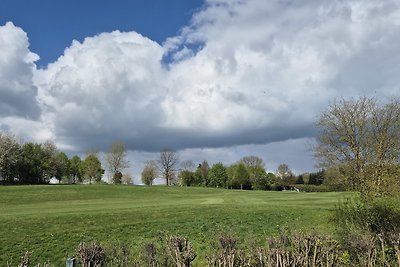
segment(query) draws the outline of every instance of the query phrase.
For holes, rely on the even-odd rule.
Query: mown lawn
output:
[[[44,262],[48,260],[56,266],[64,266],[66,257],[74,254],[75,249],[80,242],[96,240],[104,244],[125,243],[135,247],[147,240],[154,240],[168,232],[185,236],[191,240],[198,254],[197,265],[201,265],[208,246],[221,233],[233,234],[245,242],[249,240],[263,243],[264,237],[276,234],[283,228],[294,230],[317,231],[331,234],[330,215],[338,200],[344,197],[347,193],[304,193],[282,192],[246,191],[201,188],[188,188],[153,186],[154,187],[98,185],[50,185],[48,186],[18,186],[0,187],[0,266],[5,266],[6,261],[12,259],[15,263],[24,251],[31,251],[33,262]]]

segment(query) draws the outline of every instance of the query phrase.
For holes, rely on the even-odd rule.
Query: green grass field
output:
[[[48,260],[56,266],[63,266],[67,255],[72,256],[79,242],[96,240],[104,244],[123,242],[135,247],[147,240],[155,239],[167,232],[188,237],[193,243],[198,256],[197,265],[203,261],[205,251],[209,245],[221,232],[235,235],[242,240],[254,240],[263,241],[264,237],[276,234],[285,227],[291,230],[317,231],[331,234],[333,227],[330,223],[330,215],[338,200],[344,197],[346,193],[309,193],[246,191],[200,188],[122,186],[102,185],[53,185],[51,186],[28,186],[0,187],[0,266],[4,266],[7,260],[13,258],[15,262],[24,251],[32,251],[32,262],[44,262]]]

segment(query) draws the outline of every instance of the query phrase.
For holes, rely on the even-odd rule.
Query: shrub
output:
[[[346,200],[339,203],[335,212],[335,219],[338,224],[347,227],[354,227],[376,235],[377,234],[381,234],[388,235],[393,232],[400,232],[400,197],[389,197],[373,199],[366,201],[361,200],[360,197],[346,199]]]
[[[76,254],[79,260],[82,265],[82,267],[98,267],[102,265],[105,260],[105,253],[104,249],[100,245],[95,242],[88,244],[84,243],[80,243],[77,249]]]
[[[300,190],[300,191],[305,192],[328,192],[339,191],[334,188],[328,185],[323,185],[325,184],[319,185],[314,185],[302,184],[298,184],[294,186]]]
[[[176,265],[176,267],[191,267],[193,261],[196,257],[197,256],[193,249],[191,242],[186,238],[178,236],[171,235],[167,237],[167,246],[169,254],[171,258],[174,262]]]
[[[339,203],[335,211],[334,219],[338,226],[338,232],[344,246],[349,252],[353,261],[361,265],[374,266],[375,263],[379,265],[390,266],[396,261],[400,266],[400,249],[399,245],[400,241],[400,197],[388,197],[372,199],[362,199],[359,195],[357,197],[345,200]]]

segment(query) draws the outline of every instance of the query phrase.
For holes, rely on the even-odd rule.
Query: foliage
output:
[[[260,166],[257,166],[253,167],[249,167],[247,168],[249,173],[252,189],[257,190],[269,190],[271,186],[272,182],[274,178],[275,177],[273,173],[266,173],[264,168],[258,167]]]
[[[325,168],[338,167],[347,188],[361,192],[364,197],[372,197],[392,194],[400,191],[400,183],[398,182],[399,172],[392,173],[393,166],[399,164],[400,152],[400,104],[398,99],[394,99],[386,104],[381,104],[373,99],[363,97],[356,100],[342,100],[334,103],[319,117],[316,126],[321,130],[317,140],[318,144],[315,148],[315,155],[319,160],[321,167]]]
[[[320,185],[324,182],[325,178],[325,170],[323,170],[313,173],[309,173],[309,179],[308,184],[313,185]]]
[[[293,186],[297,188],[302,192],[328,192],[343,191],[341,190],[337,190],[337,189],[332,187],[329,185],[324,185],[326,184],[320,185],[301,184],[297,184]]]
[[[42,160],[42,175],[43,179],[47,182],[49,182],[51,178],[55,177],[57,174],[57,168],[60,166],[58,156],[59,151],[53,141],[47,141],[42,144],[43,156],[44,156]]]
[[[41,145],[29,142],[22,145],[22,155],[18,170],[19,172],[19,179],[22,184],[37,184],[47,182],[43,178],[44,167],[43,164],[44,158],[44,153]]]
[[[194,184],[195,184],[196,180],[196,176],[194,172],[188,170],[184,170],[179,173],[179,179],[181,183],[181,185],[186,186],[190,186]]]
[[[63,152],[59,152],[56,157],[56,172],[55,177],[61,184],[61,180],[70,176],[70,168],[68,156]]]
[[[304,181],[305,179],[304,178],[305,174],[301,174],[297,177],[296,184],[304,184],[305,182]]]
[[[12,155],[8,155],[9,159],[15,161],[16,165],[15,165],[12,173],[9,177],[9,183],[32,184],[48,183],[52,177],[57,177],[61,179],[60,177],[66,169],[62,157],[53,142],[46,142],[42,144],[38,144],[29,142],[23,144],[18,151],[14,151]]]
[[[339,234],[345,247],[350,253],[351,260],[365,266],[370,266],[374,265],[383,266],[394,266],[395,254],[397,255],[397,264],[400,264],[400,196],[394,197],[387,197],[371,199],[367,200],[358,196],[359,197],[349,198],[339,203],[334,215],[334,219],[338,226]],[[360,257],[359,252],[365,253],[366,257]]]
[[[231,177],[230,181],[232,188],[239,189],[250,189],[251,187],[250,177],[245,165],[242,163],[238,163],[233,167],[234,169],[232,179]]]
[[[358,197],[356,197],[340,202],[335,212],[335,219],[342,226],[350,228],[355,227],[374,234],[384,234],[394,232],[400,232],[400,197],[389,197],[372,199],[368,201],[366,201]]]
[[[327,185],[336,191],[345,191],[346,189],[344,178],[340,170],[340,166],[335,166],[337,167],[332,167],[327,169],[325,172],[324,176],[324,180],[323,184],[326,185]]]
[[[0,133],[0,179],[1,183],[14,183],[14,180],[17,176],[18,165],[20,160],[21,153],[22,153],[20,144],[17,140],[13,135],[5,134]]]
[[[222,163],[216,163],[210,168],[208,173],[208,177],[209,183],[208,181],[208,186],[215,187],[226,187],[228,179],[228,176],[226,168]]]
[[[84,177],[89,183],[90,184],[94,181],[98,182],[101,181],[102,175],[104,174],[104,170],[102,168],[101,163],[97,155],[97,153],[89,153],[86,157],[82,162],[82,169]]]
[[[141,174],[141,179],[144,184],[149,186],[153,184],[153,182],[157,176],[157,163],[153,161],[148,161],[145,166]]]
[[[209,166],[208,162],[204,160],[204,161],[199,164],[195,172],[196,182],[195,180],[195,185],[202,186],[208,186],[209,180],[208,176],[209,170]]]
[[[83,175],[82,172],[82,162],[79,156],[75,155],[69,161],[70,171],[70,175],[72,179],[72,183],[82,182],[81,181]]]

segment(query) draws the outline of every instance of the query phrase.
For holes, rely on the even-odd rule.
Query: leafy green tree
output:
[[[216,163],[209,169],[208,176],[209,181],[208,186],[215,187],[226,187],[228,180],[228,175],[225,166],[221,163]]]
[[[208,162],[205,159],[199,166],[199,168],[201,176],[201,181],[199,181],[199,185],[201,183],[203,183],[206,187],[209,181],[208,176],[208,175],[210,167],[209,166]]]
[[[181,185],[186,186],[192,186],[194,185],[196,181],[196,177],[194,172],[188,170],[184,170],[180,172],[178,177],[180,181]]]
[[[76,183],[82,179],[82,172],[81,168],[82,162],[81,158],[79,156],[75,155],[69,161],[70,170],[70,174],[72,179],[72,183]]]
[[[86,180],[88,180],[90,185],[93,181],[100,182],[103,174],[104,174],[104,170],[102,168],[101,163],[97,155],[97,153],[89,153],[86,157],[82,162],[82,166],[83,174]]]
[[[241,163],[236,164],[234,168],[234,171],[232,179],[232,187],[237,189],[240,188],[241,190],[245,189],[249,189],[251,188],[250,177],[245,165],[244,164],[240,162]]]
[[[59,164],[58,151],[54,143],[50,142],[46,142],[43,144],[37,144],[29,142],[30,143],[25,143],[22,147],[22,158],[18,168],[19,178],[20,183],[34,184],[47,183],[49,182],[51,178],[56,177],[58,169]]]
[[[316,185],[320,185],[324,182],[325,176],[325,170],[322,170],[314,173],[310,173],[309,176],[309,180],[308,184]]]
[[[58,159],[58,154],[59,152],[54,142],[50,141],[46,141],[41,145],[42,151],[43,149],[42,168],[42,175],[45,182],[47,183],[49,182],[51,178],[56,177],[57,173]]]
[[[56,174],[55,177],[59,182],[60,184],[61,182],[61,180],[65,178],[68,178],[70,174],[70,168],[68,156],[63,152],[59,152],[57,156]]]
[[[227,182],[227,188],[231,189],[233,188],[234,178],[235,173],[237,164],[232,164],[226,167],[226,172],[228,177]]]
[[[194,176],[195,174],[195,180],[193,184],[193,185],[202,186],[207,186],[208,184],[208,180],[209,166],[208,162],[204,160],[204,161],[200,163],[195,171]]]
[[[305,183],[304,180],[304,175],[306,174],[301,174],[299,175],[298,176],[296,182],[296,184],[304,184]]]
[[[149,186],[152,185],[158,174],[157,167],[157,163],[154,161],[148,161],[144,167],[144,168],[141,174],[141,179],[144,184]]]
[[[20,183],[27,184],[36,184],[45,183],[44,176],[43,177],[44,169],[44,152],[41,145],[35,143],[29,142],[22,145],[22,159],[20,163],[18,168],[19,176]]]
[[[202,177],[200,167],[201,164],[199,164],[199,165],[196,169],[194,173],[195,180],[194,185],[200,186],[204,186],[205,184],[205,183]]]
[[[249,176],[251,183],[252,189],[257,190],[266,190],[270,189],[274,175],[271,173],[267,174],[264,168],[260,166],[251,166],[247,168],[249,175]]]

